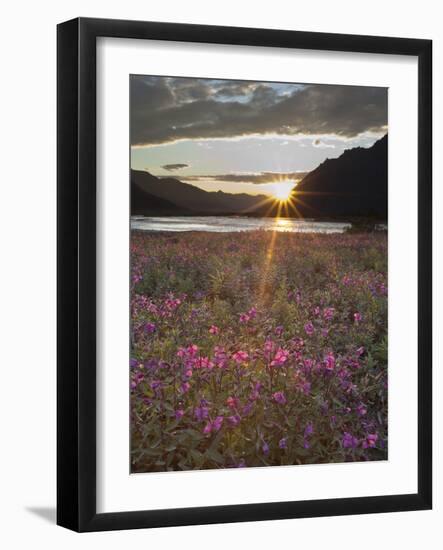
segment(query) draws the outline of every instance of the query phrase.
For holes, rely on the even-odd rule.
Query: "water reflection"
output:
[[[232,232],[258,230],[259,229],[283,232],[316,233],[341,233],[351,225],[350,223],[317,221],[316,220],[287,218],[258,218],[223,216],[209,216],[201,217],[197,216],[155,217],[132,216],[131,221],[131,229],[150,231],[165,231],[180,232],[197,231],[220,232]]]

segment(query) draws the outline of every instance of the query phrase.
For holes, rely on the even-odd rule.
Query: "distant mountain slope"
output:
[[[173,215],[184,215],[192,213],[188,210],[180,207],[172,202],[145,192],[133,183],[131,193],[131,215],[138,215],[151,216],[160,215],[164,216]]]
[[[346,150],[338,159],[328,159],[307,175],[297,186],[296,191],[302,193],[299,197],[306,206],[300,205],[300,209],[304,216],[327,217],[352,217],[356,216],[375,217],[382,219],[387,219],[387,200],[388,168],[387,164],[388,144],[388,136],[386,135],[369,148],[357,148]]]
[[[166,201],[179,210],[203,214],[232,213],[239,213],[253,209],[267,197],[263,195],[233,194],[221,192],[207,192],[197,187],[180,181],[174,178],[158,178],[147,172],[143,171],[131,170],[131,213],[140,213],[149,206],[150,197],[153,196]]]
[[[303,178],[296,188],[295,199],[298,215],[320,219],[331,218],[367,217],[387,220],[387,186],[388,172],[387,168],[388,136],[386,135],[369,148],[357,148],[346,150],[339,158],[326,160]],[[209,192],[174,178],[158,178],[145,171],[131,170],[131,213],[149,215],[183,215],[248,214],[254,216],[276,216],[278,211],[277,201],[272,205],[272,200],[265,195],[233,194],[222,192]],[[288,215],[297,215],[289,210]]]

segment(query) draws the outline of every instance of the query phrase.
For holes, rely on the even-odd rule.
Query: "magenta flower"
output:
[[[326,307],[323,312],[323,316],[325,320],[329,321],[333,318],[335,311],[336,310],[332,307]]]
[[[271,354],[274,348],[274,344],[272,340],[268,339],[265,342],[264,346],[264,350],[267,355]]]
[[[248,311],[248,315],[250,319],[254,319],[257,315],[257,311],[255,307],[253,307]]]
[[[177,420],[183,417],[184,415],[184,411],[183,409],[179,409],[175,411],[175,417]]]
[[[309,322],[304,325],[304,329],[307,335],[310,336],[314,333],[314,326],[310,320]]]
[[[194,413],[195,418],[199,421],[206,420],[209,416],[209,408],[204,406],[200,406],[200,407],[195,408]]]
[[[191,356],[195,356],[198,352],[198,346],[194,344],[191,345],[187,347],[189,348],[186,349],[187,353]]]
[[[311,389],[311,383],[308,381],[304,381],[300,386],[300,390],[306,395],[307,395],[310,393]]]
[[[208,357],[201,357],[197,359],[195,363],[195,368],[199,369],[197,368],[211,369],[214,367],[214,363],[211,361],[210,361]]]
[[[222,347],[216,346],[214,349],[214,363],[220,368],[225,368],[227,364],[227,359],[228,361],[227,355],[225,351]]]
[[[213,325],[212,324],[209,330],[210,333],[215,335],[219,333],[219,328],[217,326]]]
[[[278,391],[273,394],[273,398],[275,402],[282,405],[286,404],[286,399],[284,394],[282,391]]]
[[[335,360],[334,356],[332,352],[331,352],[327,354],[324,360],[325,364],[325,367],[327,371],[333,371],[335,367]]]
[[[271,366],[281,366],[287,361],[289,354],[289,352],[280,348],[277,351],[273,360],[271,363]]]
[[[241,419],[239,415],[232,415],[227,418],[229,423],[232,426],[230,427],[235,427],[239,424]]]
[[[312,422],[308,422],[305,427],[304,433],[304,437],[307,438],[307,437],[312,435],[314,431],[313,423]]]
[[[367,410],[364,404],[362,403],[361,403],[356,407],[356,411],[359,416],[363,416],[366,415],[367,411]]]
[[[378,439],[378,434],[376,433],[372,434],[368,434],[362,444],[362,447],[365,448],[371,448],[375,447]]]
[[[355,324],[356,323],[358,323],[362,321],[362,316],[359,312],[355,312],[353,316]]]
[[[222,425],[224,418],[223,416],[217,416],[213,422],[212,424],[212,428],[215,432],[219,431]]]
[[[249,356],[247,352],[239,350],[232,355],[233,360],[239,364],[246,362],[249,358]]]
[[[248,314],[244,313],[240,314],[239,322],[241,323],[246,323],[250,320],[250,316]]]
[[[226,401],[226,405],[227,404],[229,408],[233,409],[237,407],[238,405],[238,399],[234,397],[230,396],[229,396]]]
[[[187,393],[189,390],[191,386],[189,382],[183,382],[181,385],[181,392],[183,393]]]
[[[218,432],[220,429],[222,425],[223,421],[223,416],[218,416],[211,422],[212,421],[207,422],[204,428],[203,427],[203,432],[205,435],[209,434],[213,432]]]
[[[342,439],[342,444],[343,448],[350,448],[354,449],[358,446],[359,442],[359,440],[351,434],[348,432],[344,432]]]
[[[145,324],[144,329],[146,333],[151,334],[155,332],[156,330],[156,326],[154,323],[150,323],[150,322]]]

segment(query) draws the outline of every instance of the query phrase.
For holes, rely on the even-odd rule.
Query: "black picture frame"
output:
[[[334,34],[151,22],[79,18],[59,24],[57,34],[58,59],[57,98],[58,123],[57,172],[58,189],[57,294],[57,410],[57,524],[78,532],[295,518],[431,509],[432,505],[432,210],[432,44],[431,40]],[[234,505],[112,513],[96,513],[96,502],[96,241],[96,41],[97,37],[106,37],[305,49],[332,51],[406,55],[418,57],[418,358],[418,490],[416,494]]]

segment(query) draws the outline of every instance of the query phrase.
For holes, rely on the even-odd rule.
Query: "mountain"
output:
[[[264,195],[234,194],[221,192],[208,192],[190,184],[184,183],[174,178],[159,178],[145,171],[131,170],[131,213],[151,215],[156,209],[158,204],[164,209],[175,209],[175,214],[200,214],[204,215],[225,214],[236,214],[255,209],[262,202],[268,198]],[[155,196],[156,202],[151,198]],[[162,203],[157,201],[167,201]]]
[[[387,220],[388,136],[386,135],[369,148],[356,148],[347,150],[339,157],[335,159],[327,159],[315,169],[305,176],[296,189],[303,204],[297,206],[304,216],[315,217],[373,217],[383,220]]]
[[[131,215],[138,215],[152,216],[159,215],[163,216],[174,215],[184,215],[192,213],[188,209],[182,208],[178,206],[169,200],[156,196],[145,191],[131,179]]]
[[[308,217],[320,219],[364,217],[387,220],[387,172],[388,136],[386,135],[369,148],[356,148],[347,150],[336,159],[327,159],[315,169],[306,175],[296,187],[294,198],[298,214],[289,210],[287,215]],[[131,170],[131,213],[146,215],[217,215],[241,214],[255,216],[277,216],[278,204],[265,195],[233,194],[222,192],[209,192],[174,178],[159,178],[145,171]]]

